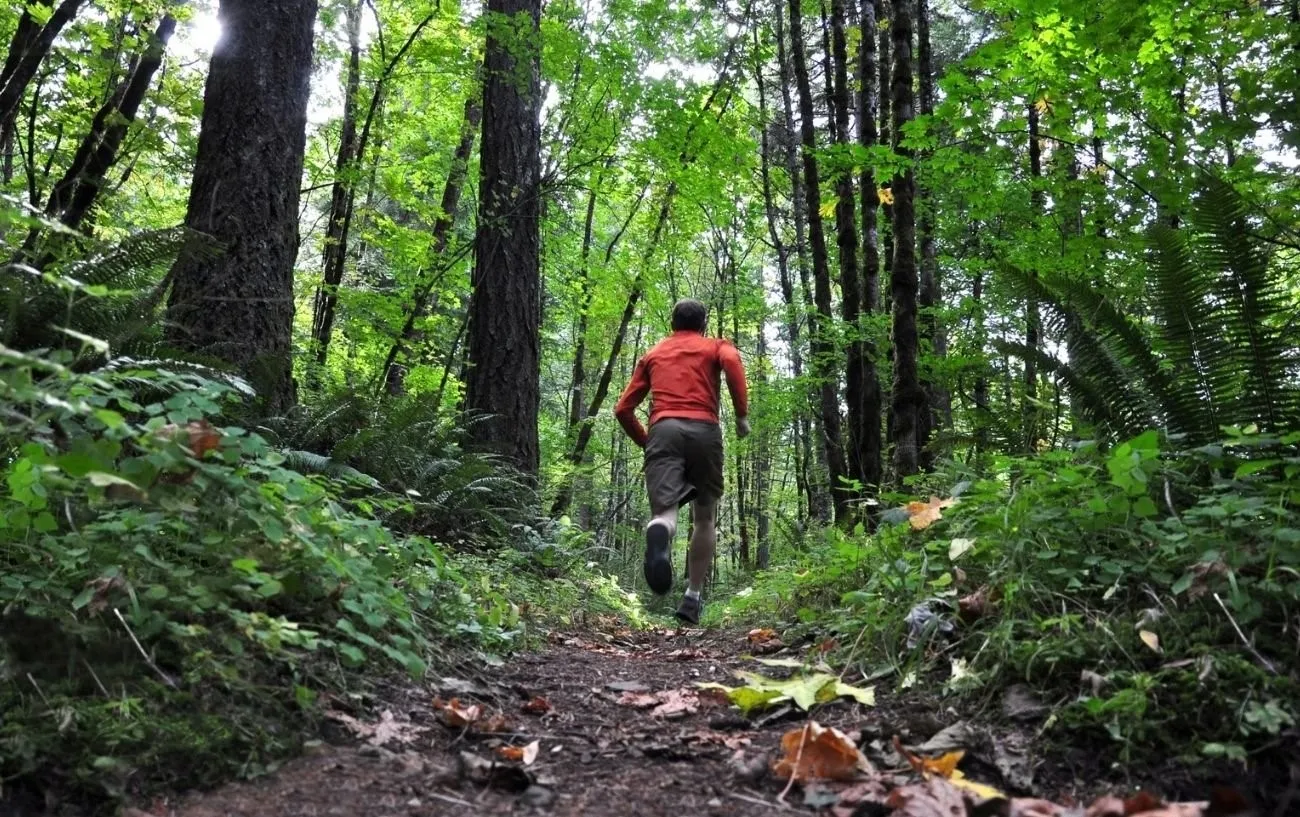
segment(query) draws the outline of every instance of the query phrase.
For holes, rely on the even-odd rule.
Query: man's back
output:
[[[675,332],[648,351],[638,363],[630,383],[615,408],[615,415],[634,439],[643,444],[644,438],[634,414],[635,408],[648,393],[652,400],[650,423],[667,418],[696,420],[717,423],[720,404],[720,375],[725,372],[733,401],[739,416],[747,415],[747,392],[741,358],[734,346],[726,340],[707,337],[699,332],[684,330]]]

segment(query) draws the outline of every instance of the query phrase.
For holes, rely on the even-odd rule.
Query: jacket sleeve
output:
[[[636,409],[650,391],[649,371],[644,356],[636,365],[631,379],[616,405],[614,411],[615,417],[629,437],[640,447],[644,448],[648,440],[648,433],[636,415]]]
[[[727,341],[722,341],[719,346],[719,360],[725,376],[735,412],[738,417],[748,417],[749,412],[748,399],[748,393],[744,367],[740,354],[733,344]]]

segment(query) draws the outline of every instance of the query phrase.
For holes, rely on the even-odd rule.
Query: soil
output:
[[[804,658],[809,649],[783,648],[779,641],[753,643],[744,632],[689,630],[612,631],[552,635],[547,650],[517,657],[504,667],[434,679],[429,688],[389,688],[374,712],[337,712],[338,734],[267,777],[168,802],[137,804],[128,817],[242,817],[350,815],[357,817],[494,814],[587,815],[753,815],[829,808],[837,815],[883,814],[885,792],[900,786],[920,790],[920,779],[893,748],[894,738],[931,756],[959,743],[967,751],[960,766],[965,776],[1015,795],[1045,796],[1066,804],[1087,803],[1116,784],[1098,773],[1106,759],[1094,753],[1046,756],[1034,737],[1042,716],[1029,698],[1004,724],[975,726],[932,696],[882,697],[871,707],[846,697],[805,712],[787,704],[742,718],[737,709],[694,686],[698,681],[736,685],[737,669],[782,678],[800,670],[757,663],[758,656]],[[870,786],[789,785],[772,771],[784,735],[811,720],[838,728],[860,747],[874,769]],[[501,756],[527,749],[529,763]]]

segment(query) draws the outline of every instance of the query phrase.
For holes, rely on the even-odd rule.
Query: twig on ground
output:
[[[435,799],[452,804],[467,808],[473,808],[473,804],[467,801],[448,795],[441,794],[433,791],[425,791],[426,795]]]
[[[736,792],[727,792],[728,796],[746,802],[757,805],[761,805],[772,809],[784,811],[789,809],[788,804],[774,802],[757,797],[747,795]]]
[[[804,747],[808,740],[811,723],[805,723],[802,732],[800,742],[791,771],[789,780],[777,799],[777,803],[785,804],[785,798],[791,789],[793,785],[798,772]]]
[[[82,662],[90,673],[96,684],[105,697],[111,699],[113,697],[106,688],[96,673],[93,668],[85,658],[82,658]]]
[[[177,685],[165,672],[161,670],[149,656],[133,632],[118,608],[114,607],[114,611],[115,615],[127,632],[129,636],[146,663],[162,680],[170,689],[178,689]]]
[[[31,673],[27,671],[26,676],[29,681],[36,690],[38,694],[47,707],[51,706],[50,702]]]
[[[1250,642],[1240,628],[1232,615],[1217,592],[1213,594],[1216,601],[1227,617],[1233,628],[1241,640],[1243,644],[1256,660],[1268,671],[1274,675],[1279,675],[1278,671],[1273,664],[1269,661],[1261,654],[1257,650]]]

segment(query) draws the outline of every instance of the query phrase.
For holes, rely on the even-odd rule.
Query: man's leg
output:
[[[697,501],[693,503],[694,519],[694,529],[691,536],[689,554],[689,576],[688,595],[699,597],[713,563],[716,545],[716,525],[717,503]]]
[[[652,426],[646,450],[645,473],[647,490],[653,515],[645,530],[646,548],[643,570],[647,583],[653,592],[660,595],[666,594],[672,587],[671,551],[677,528],[677,512],[680,501],[688,488],[684,480],[684,462],[680,452],[680,434],[672,421],[661,421]]]

